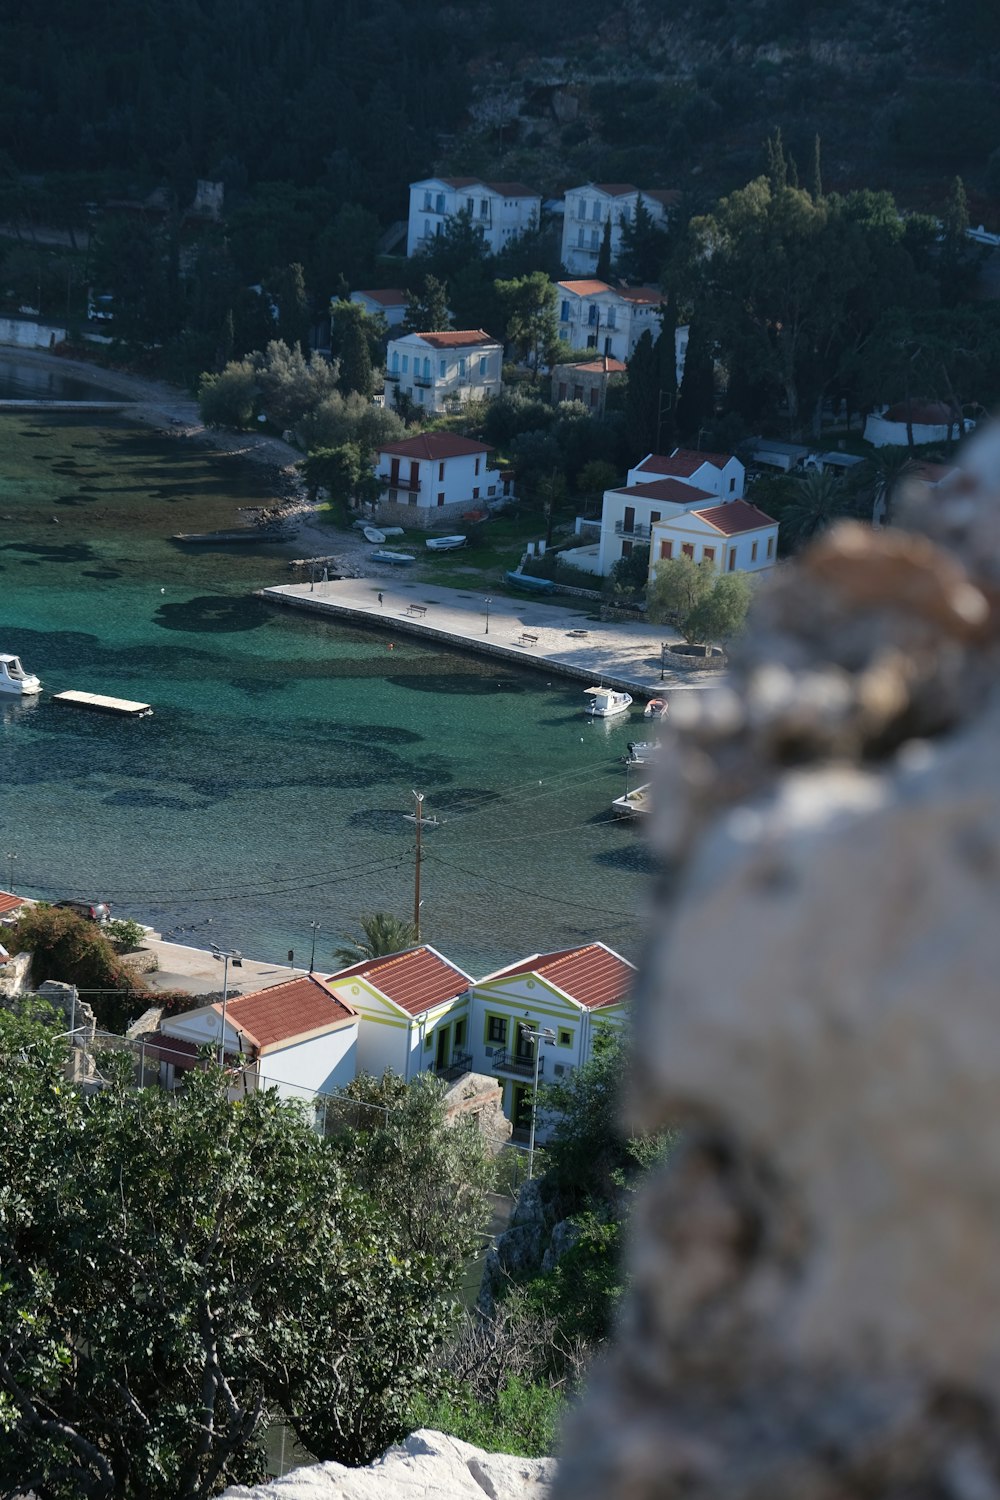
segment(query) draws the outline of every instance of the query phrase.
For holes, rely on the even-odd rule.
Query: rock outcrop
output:
[[[429,1430],[419,1430],[368,1467],[352,1469],[333,1462],[302,1468],[258,1488],[237,1486],[226,1490],[221,1500],[547,1500],[555,1460],[547,1459],[532,1460],[488,1453],[449,1436]]]
[[[663,906],[648,951],[637,1007],[630,1124],[653,1128],[683,1123],[683,1145],[641,1194],[631,1248],[633,1281],[615,1344],[568,1431],[553,1500],[999,1500],[1000,1486],[1000,1088],[1000,511],[991,492],[913,494],[901,529],[880,533],[848,525],[825,536],[763,591],[728,684],[675,700],[672,753],[666,755],[659,840],[667,861]]]

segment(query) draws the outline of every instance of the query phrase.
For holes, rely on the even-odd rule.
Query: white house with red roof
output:
[[[630,183],[589,183],[566,190],[561,253],[561,262],[572,275],[587,275],[596,272],[606,220],[611,222],[611,254],[613,263],[618,257],[622,247],[622,225],[634,222],[640,197],[654,223],[666,227],[670,209],[679,201],[679,191],[667,189],[641,189]]]
[[[511,494],[511,482],[487,464],[492,448],[481,442],[448,432],[427,432],[383,445],[376,457],[375,470],[383,492],[375,514],[377,519],[404,525],[429,527],[472,511],[486,511]]]
[[[526,1128],[530,1115],[537,1061],[539,1083],[558,1079],[591,1058],[594,1040],[602,1028],[621,1027],[627,1019],[629,999],[636,971],[635,966],[601,942],[532,956],[497,970],[473,984],[470,1021],[472,1071],[493,1074],[504,1087],[504,1111],[516,1129]],[[551,1042],[542,1042],[536,1058],[536,1044],[523,1035],[522,1028],[552,1031]]]
[[[265,990],[213,1003],[164,1019],[146,1043],[147,1055],[159,1055],[163,1085],[174,1088],[184,1072],[198,1065],[201,1048],[223,1044],[226,1063],[244,1067],[244,1084],[248,1089],[271,1087],[287,1098],[330,1092],[344,1087],[356,1076],[359,1018],[355,1009],[315,974],[279,983]]]
[[[408,1081],[423,1072],[442,1073],[468,1071],[471,1064],[469,1041],[469,995],[472,978],[429,945],[422,944],[393,955],[364,960],[329,976],[324,982],[360,1019],[357,1055],[358,1071],[380,1076],[389,1068]]]
[[[497,181],[468,177],[433,177],[410,184],[407,242],[407,256],[412,257],[431,245],[435,237],[444,233],[449,219],[466,213],[490,253],[496,254],[508,243],[539,223],[541,214],[541,194],[534,188],[516,181]]]
[[[662,562],[685,557],[697,563],[708,562],[719,572],[762,572],[773,566],[777,558],[778,522],[754,505],[742,498],[728,502],[700,504],[654,522],[651,527],[648,577],[651,582],[656,566]]]
[[[562,280],[556,284],[559,336],[574,349],[590,349],[623,362],[629,359],[644,332],[649,331],[654,342],[661,332],[660,312],[666,299],[662,290],[654,287],[614,287],[598,279]],[[688,329],[685,325],[675,331],[675,361],[678,384],[681,380],[688,339]]]
[[[405,290],[397,288],[385,288],[381,289],[361,289],[351,292],[349,301],[362,307],[369,315],[376,316],[381,315],[390,329],[400,326],[404,320],[409,295]]]
[[[662,479],[674,479],[714,496],[720,501],[743,498],[745,490],[745,467],[735,455],[686,449],[677,447],[668,455],[649,454],[627,474],[626,485],[639,484]]]
[[[501,394],[503,345],[481,329],[410,333],[389,340],[386,353],[385,396],[387,406],[397,406],[400,392],[417,406],[433,413],[455,410],[468,401],[485,399]]]

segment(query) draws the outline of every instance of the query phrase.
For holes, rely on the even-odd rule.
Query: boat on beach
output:
[[[255,543],[286,540],[289,536],[287,526],[248,526],[203,533],[179,533],[173,535],[172,541],[188,544],[208,545],[212,544]]]
[[[601,686],[592,686],[583,691],[590,699],[584,711],[592,717],[609,718],[628,711],[633,700],[630,694]]]
[[[451,536],[427,538],[425,544],[429,550],[439,551],[453,550],[465,545],[467,539],[465,535],[449,535]]]
[[[508,581],[512,584],[532,591],[550,593],[556,589],[555,581],[526,574],[516,570],[508,570],[505,575]]]
[[[373,544],[380,545],[386,541],[386,534],[381,530],[373,526],[365,526],[363,530],[363,534],[366,540]]]
[[[416,559],[414,555],[385,548],[378,548],[370,554],[372,561],[398,565],[412,564]]]
[[[0,654],[0,693],[7,695],[21,697],[31,696],[40,693],[42,685],[38,677],[32,673],[26,672],[17,656],[9,654]]]
[[[404,535],[404,528],[397,526],[383,526],[379,528],[385,537],[390,538]]]

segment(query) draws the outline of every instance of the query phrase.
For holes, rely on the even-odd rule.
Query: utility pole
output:
[[[242,956],[239,950],[223,950],[213,943],[212,948],[215,956],[224,962],[224,981],[222,1007],[221,1028],[218,1051],[218,1063],[221,1068],[224,1064],[224,1054],[226,1021],[228,998],[228,968],[231,960],[235,968],[242,966]]]
[[[535,1028],[520,1022],[519,1029],[521,1038],[534,1042],[534,1072],[529,1140],[528,1181],[532,1179],[536,1128],[537,1097],[540,1068],[540,1043],[544,1041],[548,1045],[555,1043],[555,1030],[543,1027]]]
[[[14,863],[17,857],[16,852],[8,852],[6,856],[9,867],[9,892],[15,895],[14,886]]]
[[[420,941],[420,906],[421,844],[423,794],[414,790],[413,795],[415,799],[416,809],[414,820],[416,833],[415,854],[414,911],[413,923],[417,941]]]

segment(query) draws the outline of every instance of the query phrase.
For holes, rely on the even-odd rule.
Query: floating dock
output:
[[[149,704],[102,695],[78,691],[66,691],[53,695],[52,701],[125,717],[147,717],[152,715],[153,709]]]

